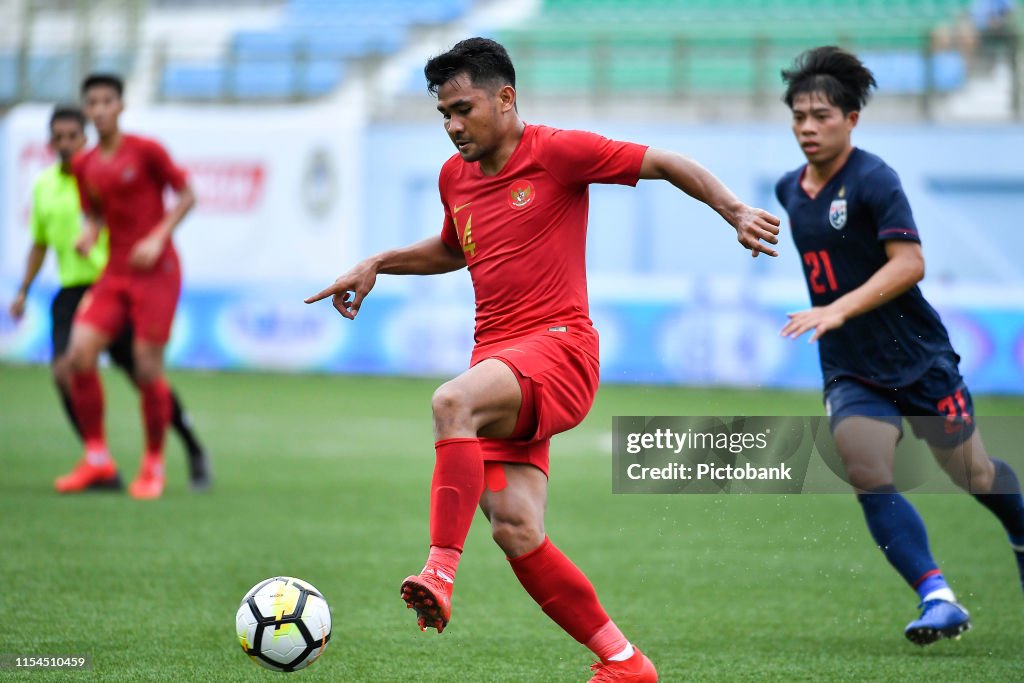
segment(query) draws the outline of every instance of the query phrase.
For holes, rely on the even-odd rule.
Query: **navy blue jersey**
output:
[[[878,157],[855,147],[845,165],[827,183],[813,200],[800,185],[805,167],[786,173],[776,185],[776,195],[789,216],[793,238],[799,251],[813,306],[825,306],[862,285],[888,261],[883,243],[888,240],[920,241],[910,206],[896,173]],[[942,353],[953,353],[946,330],[936,312],[923,297],[916,285],[902,295],[880,307],[847,321],[844,325],[823,335],[819,341],[820,362],[826,386],[837,377],[850,376],[884,387],[905,387],[921,377]]]

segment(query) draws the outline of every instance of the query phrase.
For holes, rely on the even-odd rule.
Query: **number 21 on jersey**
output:
[[[802,256],[804,263],[809,270],[807,277],[813,293],[818,294],[823,294],[829,291],[837,291],[838,287],[828,252],[823,250],[805,252]]]

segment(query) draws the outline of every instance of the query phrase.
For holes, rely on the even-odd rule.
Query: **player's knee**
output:
[[[954,483],[966,491],[973,493],[985,493],[991,490],[994,482],[995,468],[990,459],[986,457],[976,457],[967,462],[951,459],[950,463],[944,468]]]
[[[136,350],[133,356],[134,361],[133,378],[137,385],[147,385],[160,378],[163,372],[162,354],[147,351],[143,352]]]
[[[540,545],[544,539],[544,531],[543,526],[521,515],[511,514],[492,513],[491,518],[492,538],[508,557],[516,557],[526,553]]]
[[[892,483],[892,473],[885,468],[875,463],[853,462],[846,462],[847,479],[850,484],[862,490],[870,491]]]
[[[432,412],[436,426],[449,425],[469,418],[471,413],[468,398],[465,393],[449,382],[440,386],[434,393],[432,399]]]
[[[67,358],[67,365],[69,374],[78,374],[92,371],[96,369],[98,359],[98,355],[89,348],[85,346],[72,346]]]
[[[55,384],[63,391],[70,391],[71,376],[72,368],[69,356],[65,354],[54,359],[51,368],[52,373]]]
[[[147,385],[158,379],[162,374],[160,364],[141,362],[136,362],[133,377],[136,384],[142,386]]]

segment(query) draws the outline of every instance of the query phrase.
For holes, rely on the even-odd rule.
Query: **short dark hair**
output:
[[[51,128],[55,122],[65,120],[74,121],[84,130],[86,123],[86,119],[82,111],[79,107],[71,105],[57,105],[54,109],[51,115],[49,124]]]
[[[459,42],[448,51],[432,58],[425,65],[424,72],[428,85],[428,91],[435,95],[443,85],[461,73],[467,74],[474,86],[493,85],[499,88],[508,85],[515,87],[515,69],[505,48],[495,41],[480,37],[474,37]]]
[[[867,103],[871,89],[877,87],[874,75],[855,55],[835,46],[824,46],[807,50],[798,56],[792,68],[781,72],[782,79],[788,85],[783,100],[791,109],[797,95],[819,92],[846,114],[860,110]]]
[[[123,80],[118,75],[107,73],[92,73],[83,80],[81,88],[81,93],[83,96],[91,89],[95,87],[112,87],[117,93],[118,97],[123,97],[124,85]]]

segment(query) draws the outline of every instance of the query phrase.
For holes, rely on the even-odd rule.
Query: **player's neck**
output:
[[[853,151],[853,146],[849,145],[837,156],[825,162],[818,164],[808,163],[803,182],[804,189],[813,197],[844,167]]]
[[[513,154],[522,138],[525,128],[525,123],[517,116],[514,124],[510,132],[492,155],[479,161],[479,167],[484,176],[493,176],[499,174]]]
[[[120,145],[123,137],[120,129],[116,129],[105,135],[100,135],[99,142],[99,147],[102,153],[109,155],[116,151]]]

